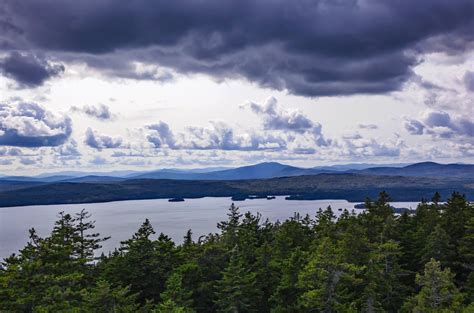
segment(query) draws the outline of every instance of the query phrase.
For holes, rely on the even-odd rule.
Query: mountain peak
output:
[[[430,168],[439,166],[443,165],[435,162],[430,161],[426,161],[426,162],[415,163],[407,166],[404,168]]]

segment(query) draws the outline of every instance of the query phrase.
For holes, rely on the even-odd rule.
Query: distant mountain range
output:
[[[375,198],[380,191],[384,190],[388,192],[395,201],[418,201],[431,198],[437,190],[445,200],[452,192],[457,191],[466,195],[469,200],[474,199],[474,179],[466,179],[443,177],[415,177],[359,174],[349,173],[332,173],[326,174],[309,175],[263,179],[237,180],[180,180],[158,179],[131,179],[119,181],[97,182],[75,182],[35,183],[31,185],[0,191],[0,207],[11,206],[49,204],[87,203],[128,200],[167,198],[233,197],[237,199],[243,199],[253,196],[266,196],[288,195],[290,200],[335,199],[345,199],[351,201],[363,201],[367,197]]]
[[[352,164],[304,168],[296,167],[273,162],[267,162],[254,165],[232,168],[175,169],[162,169],[148,172],[128,171],[100,172],[65,172],[50,174],[44,174],[32,177],[24,176],[6,176],[0,177],[0,182],[5,181],[46,183],[57,182],[107,183],[135,179],[162,179],[185,180],[234,180],[265,179],[281,177],[287,177],[328,173],[351,173],[375,175],[422,177],[444,177],[467,178],[474,177],[474,164],[440,164],[432,162],[417,163],[408,165],[404,164],[393,164],[389,166],[375,166],[371,164]]]
[[[356,166],[352,168],[346,166],[302,168],[271,162],[229,169],[218,168],[185,170],[173,169],[166,169],[149,172],[134,172],[124,171],[120,175],[116,172],[104,173],[64,173],[31,177],[18,176],[0,177],[0,206],[96,202],[137,199],[170,198],[195,198],[209,196],[234,196],[238,198],[244,198],[251,195],[289,195],[293,199],[344,199],[362,202],[366,196],[374,197],[382,190],[389,192],[396,201],[419,201],[423,198],[430,198],[435,191],[439,191],[445,197],[455,190],[464,193],[471,201],[474,197],[474,164],[442,164],[427,162],[408,165],[375,167]]]
[[[352,172],[375,175],[387,175],[425,177],[447,177],[470,178],[474,177],[474,164],[440,164],[432,162],[424,162],[410,165],[399,168],[391,167],[374,167]]]

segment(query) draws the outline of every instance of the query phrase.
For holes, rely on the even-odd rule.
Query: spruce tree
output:
[[[122,287],[113,288],[107,281],[99,280],[93,288],[82,291],[84,302],[81,307],[84,311],[96,313],[108,312],[113,313],[126,313],[137,312],[138,306],[135,302],[136,295],[130,294],[129,288],[120,288]]]
[[[300,273],[298,283],[298,287],[302,290],[302,294],[299,299],[299,303],[303,310],[329,313],[333,312],[346,311],[349,309],[350,288],[355,281],[355,274],[359,268],[351,264],[344,262],[342,253],[332,241],[328,238],[323,238],[311,255],[308,263]]]
[[[451,312],[461,312],[463,297],[457,288],[454,283],[454,275],[449,268],[442,269],[440,262],[432,258],[425,266],[423,274],[418,274],[416,277],[416,282],[421,288],[419,292],[406,304],[405,309],[409,309],[414,312],[432,313]]]
[[[257,304],[260,296],[260,292],[256,287],[256,274],[249,269],[248,264],[245,264],[244,260],[238,251],[236,246],[231,253],[229,264],[222,273],[222,279],[216,283],[216,297],[217,311],[220,312],[232,313],[237,312],[258,312]]]
[[[300,271],[302,270],[306,262],[306,255],[300,248],[296,248],[293,252],[288,260],[286,260],[280,264],[281,270],[281,278],[277,285],[275,290],[270,299],[271,307],[271,311],[275,313],[294,312],[298,311],[297,301],[301,294],[301,290],[298,286],[298,279]]]
[[[420,252],[420,261],[424,264],[428,263],[432,257],[440,262],[442,266],[450,266],[449,262],[451,261],[455,254],[455,250],[454,246],[450,242],[450,238],[444,229],[440,225],[436,225],[433,231],[425,240],[425,245]]]

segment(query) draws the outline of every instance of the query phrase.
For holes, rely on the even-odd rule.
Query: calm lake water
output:
[[[52,228],[58,212],[63,211],[73,214],[85,209],[92,214],[92,219],[96,221],[96,231],[111,238],[103,244],[103,251],[109,251],[119,246],[120,241],[128,240],[146,218],[150,220],[157,234],[161,232],[169,236],[177,243],[181,243],[183,237],[188,229],[192,229],[195,241],[199,236],[217,231],[216,223],[226,219],[227,210],[233,201],[229,198],[215,198],[207,197],[198,199],[188,199],[184,202],[170,202],[166,199],[122,201],[117,202],[59,205],[48,205],[0,208],[0,260],[25,246],[28,236],[28,229],[34,227],[41,236],[47,236]],[[337,216],[342,213],[339,209],[348,209],[357,212],[361,211],[354,208],[354,204],[344,200],[313,200],[309,201],[297,200],[288,201],[281,197],[272,200],[258,199],[234,202],[243,212],[260,213],[264,219],[268,218],[272,222],[286,220],[297,212],[302,215],[309,214],[313,217],[319,208],[325,208],[330,205]],[[418,202],[395,202],[391,204],[397,207],[416,208]]]

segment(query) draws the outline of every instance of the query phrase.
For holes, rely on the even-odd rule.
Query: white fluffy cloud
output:
[[[100,104],[96,105],[88,105],[81,107],[73,106],[70,111],[83,113],[90,117],[100,120],[113,120],[116,116],[116,115],[112,113],[109,107],[103,104]]]
[[[474,125],[473,116],[463,116],[456,114],[451,114],[445,111],[434,110],[428,109],[421,113],[420,117],[417,119],[407,119],[404,124],[406,130],[413,135],[424,135],[422,134],[430,135],[436,138],[453,138],[458,137],[458,139],[474,139]]]
[[[86,133],[85,144],[90,147],[100,151],[100,150],[104,149],[117,148],[121,146],[123,141],[124,140],[120,137],[114,137],[106,135],[100,134],[90,128],[86,129]]]
[[[254,132],[236,133],[233,128],[223,122],[210,122],[208,127],[201,127],[195,126],[187,127],[185,132],[174,134],[167,123],[160,121],[159,123],[146,126],[151,132],[147,138],[156,148],[160,148],[196,150],[238,150],[247,151],[270,150],[281,150],[286,148],[286,142],[282,137],[266,134],[259,134]]]
[[[54,114],[43,107],[35,103],[31,103],[19,102],[20,103],[0,104],[0,145],[8,146],[29,147],[58,146],[62,144],[68,139],[72,132],[72,123],[70,118],[66,116]]]
[[[310,119],[300,111],[295,109],[283,109],[278,103],[277,99],[274,97],[269,97],[261,104],[253,102],[248,102],[240,107],[250,107],[251,110],[262,118],[263,122],[263,128],[266,130],[271,130],[295,132],[302,134],[306,133],[312,135],[314,142],[317,146],[328,146],[331,141],[326,140],[322,132],[322,124],[315,122]]]

